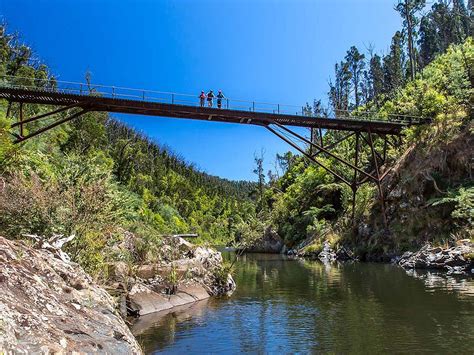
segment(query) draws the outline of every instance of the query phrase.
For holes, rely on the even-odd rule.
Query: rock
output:
[[[173,322],[177,322],[188,321],[192,318],[198,318],[208,311],[209,302],[209,298],[203,300],[172,308],[173,309],[165,310],[160,312],[148,314],[136,319],[131,328],[134,335],[137,336],[149,331],[153,327],[169,325],[169,319],[165,316],[172,313],[173,317]]]
[[[232,276],[233,275],[228,274],[225,282],[217,284],[215,282],[211,288],[211,294],[214,295],[225,295],[230,296],[236,288],[236,284]]]
[[[194,252],[194,259],[195,259],[202,264],[205,268],[214,267],[220,266],[222,263],[222,257],[221,253],[214,250],[210,248],[202,247],[197,247]]]
[[[348,249],[343,246],[342,246],[338,248],[335,254],[336,256],[336,260],[341,261],[355,260],[357,259],[352,251]]]
[[[465,273],[466,273],[466,268],[462,266],[458,266],[450,267],[452,266],[447,266],[447,275],[451,275],[453,274],[457,275],[461,275]]]
[[[173,306],[164,295],[158,293],[153,291],[149,288],[143,284],[139,283],[133,285],[128,295],[129,307],[132,311],[136,311],[139,315],[143,315],[167,309],[174,307]]]
[[[194,284],[184,285],[179,287],[176,294],[168,295],[156,292],[144,284],[139,283],[134,285],[128,295],[129,301],[129,306],[131,310],[137,312],[140,316],[152,313],[171,309],[171,308],[183,305],[211,297],[204,287],[198,284]]]
[[[223,261],[221,253],[211,248],[201,246],[197,247],[179,237],[165,238],[162,249],[176,248],[177,252],[170,252],[167,257],[161,257],[156,263],[140,265],[135,268],[136,279],[130,283],[127,300],[129,315],[143,315],[170,309],[174,307],[204,299],[213,295],[229,294],[236,288],[235,283],[231,276],[223,274],[222,265]]]
[[[120,262],[110,263],[108,265],[108,272],[109,278],[112,282],[114,281],[123,282],[127,281],[127,280],[129,276],[129,265],[122,261],[118,261]]]
[[[444,270],[451,274],[467,273],[473,262],[463,256],[473,253],[474,249],[474,245],[468,240],[457,241],[455,246],[447,248],[432,247],[428,244],[425,245],[416,252],[405,252],[400,258],[398,264],[404,268],[437,269]]]
[[[252,244],[251,246],[246,249],[246,252],[257,253],[276,253],[276,254],[280,253],[284,245],[283,239],[270,227],[266,227],[263,237]]]
[[[114,300],[107,292],[96,284],[78,265],[61,260],[58,255],[45,250],[32,249],[21,242],[16,242],[0,237],[0,348],[6,353],[87,353],[134,354],[141,353],[141,349],[125,323],[115,310]]]
[[[323,244],[323,248],[321,252],[319,253],[318,258],[322,261],[324,261],[329,262],[334,261],[337,259],[337,255],[336,254],[331,247],[329,242],[327,241],[326,240]]]
[[[136,268],[135,273],[137,277],[144,279],[149,279],[155,277],[155,276],[157,272],[157,266],[153,264],[147,264],[143,265],[140,265]]]

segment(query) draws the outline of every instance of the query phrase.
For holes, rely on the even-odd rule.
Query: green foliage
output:
[[[214,271],[214,275],[216,286],[220,288],[225,287],[227,284],[228,279],[229,275],[232,275],[234,271],[234,264],[232,263],[228,260],[224,260],[220,266],[215,268]]]
[[[413,126],[405,130],[405,144],[401,149],[389,148],[386,159],[391,163],[400,158],[402,152],[411,146],[415,147],[414,155],[419,159],[399,172],[401,180],[394,182],[400,185],[409,206],[419,204],[406,211],[398,207],[406,202],[388,200],[392,238],[385,237],[375,185],[360,185],[356,196],[355,211],[352,210],[352,191],[350,187],[335,183],[332,176],[322,168],[307,164],[303,158],[294,156],[292,164],[278,180],[270,182],[267,197],[271,210],[271,222],[290,247],[311,236],[315,240],[307,248],[317,251],[322,247],[322,238],[337,241],[334,230],[339,231],[347,243],[351,243],[365,252],[383,252],[408,249],[426,239],[447,238],[461,230],[472,228],[472,187],[465,181],[469,180],[468,158],[446,162],[447,154],[454,154],[458,151],[469,151],[466,131],[470,123],[472,99],[474,95],[472,83],[472,72],[474,65],[474,41],[470,37],[461,45],[450,46],[445,55],[439,56],[411,81],[401,88],[400,80],[404,82],[401,43],[399,38],[392,45],[391,60],[396,67],[389,73],[395,83],[390,89],[390,95],[380,94],[382,81],[388,82],[388,78],[380,78],[381,67],[376,58],[372,63],[373,78],[377,83],[378,96],[355,111],[354,116],[364,111],[370,111],[375,116],[386,117],[390,114],[414,115],[434,118],[431,125]],[[345,91],[351,75],[345,77],[339,65],[338,73],[329,98],[337,110],[347,104]],[[323,158],[323,153],[317,157],[326,166],[350,180],[354,171],[331,157]],[[355,138],[351,137],[334,147],[333,152],[343,158],[353,162]],[[359,167],[367,172],[373,169],[370,149],[364,144],[359,154]],[[370,225],[371,235],[360,238],[355,234],[351,221],[352,211],[357,225]],[[326,147],[342,138],[341,132],[327,131],[322,138]],[[436,188],[432,187],[436,183],[449,193],[440,198]],[[307,107],[306,114],[312,116],[317,109],[322,116],[320,108]],[[382,150],[383,140],[375,138],[374,143],[378,151]],[[345,83],[337,90],[341,80]],[[420,200],[420,193],[425,201]],[[393,77],[397,71],[398,78]]]
[[[264,234],[265,224],[267,222],[259,218],[253,218],[252,217],[242,220],[235,226],[236,230],[235,237],[235,243],[237,248],[244,249],[250,246]]]
[[[271,196],[272,204],[271,222],[277,229],[279,234],[291,245],[305,238],[310,234],[314,232],[314,225],[320,219],[334,220],[340,211],[342,200],[342,186],[333,182],[333,177],[326,172],[323,168],[312,165],[305,167],[304,160],[299,160],[284,174],[282,178],[275,182],[274,191],[278,191]],[[331,164],[327,160],[324,164]]]
[[[474,218],[474,187],[460,187],[457,189],[448,191],[446,196],[431,199],[428,204],[432,206],[451,205],[452,207],[451,217],[456,220],[458,220],[461,224],[465,224],[472,225]]]

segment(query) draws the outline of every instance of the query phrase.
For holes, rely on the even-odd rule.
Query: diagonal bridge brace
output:
[[[355,170],[361,174],[373,180],[373,181],[377,181],[378,179],[372,175],[359,168],[353,164],[340,157],[333,153],[331,153],[328,149],[321,146],[315,143],[310,141],[304,137],[291,130],[284,126],[278,123],[273,123],[280,128],[291,134],[300,140],[314,147],[320,151],[316,153],[322,152],[330,156],[338,161]],[[351,135],[349,135],[344,138],[346,139]],[[313,155],[311,160],[315,159]]]
[[[355,227],[355,208],[356,194],[359,186],[366,182],[371,181],[375,183],[377,187],[381,206],[381,210],[384,224],[386,229],[388,226],[385,205],[384,195],[381,186],[381,182],[391,169],[389,169],[382,174],[380,172],[380,167],[384,164],[386,159],[387,137],[383,135],[384,143],[384,147],[383,156],[375,150],[373,138],[373,134],[370,130],[367,132],[368,138],[364,137],[362,132],[353,132],[339,139],[335,142],[328,146],[324,147],[311,141],[297,133],[282,125],[273,121],[264,126],[264,127],[297,150],[311,161],[321,167],[351,188],[352,192],[352,220]],[[355,134],[355,160],[354,164],[344,159],[329,151],[332,148]],[[316,159],[317,155],[322,154],[326,154],[353,170],[353,176],[352,181],[342,176]],[[358,167],[359,162],[360,142],[361,139],[370,146],[371,155],[375,168],[370,174]],[[311,147],[319,150],[314,153],[309,153],[281,131],[282,130],[291,135],[294,139],[307,144]],[[358,175],[364,176],[358,183]],[[272,125],[278,127],[280,131],[270,126]]]
[[[27,119],[23,119],[23,104],[21,101],[20,104],[19,121],[12,124],[11,128],[20,127],[20,133],[10,133],[17,139],[12,143],[18,144],[49,130],[74,119],[86,113],[91,111],[91,109],[87,107],[81,107],[82,110],[74,113],[62,119],[56,121],[31,133],[27,135],[24,135],[24,125],[31,122],[37,121],[43,118],[49,117],[51,116],[79,106],[77,104],[73,104],[56,109],[56,110],[39,115]]]
[[[309,154],[303,149],[286,137],[284,136],[268,125],[264,126],[264,127],[274,134],[297,150],[311,161],[330,173],[331,174],[349,186],[352,186],[350,182],[339,174],[335,172],[317,160],[311,155]]]

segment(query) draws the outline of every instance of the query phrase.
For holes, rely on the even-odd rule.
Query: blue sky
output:
[[[193,0],[171,1],[149,0],[0,0],[0,14],[7,23],[10,31],[19,31],[23,41],[34,49],[36,56],[48,65],[59,80],[83,81],[85,71],[91,71],[93,83],[195,94],[210,89],[222,89],[228,97],[267,102],[277,102],[300,105],[318,98],[325,98],[334,64],[343,58],[347,49],[353,44],[363,49],[371,45],[379,52],[387,52],[393,32],[401,27],[401,21],[393,8],[395,0],[289,0],[285,1],[255,0]],[[252,172],[254,154],[264,150],[267,168],[272,167],[276,152],[287,152],[288,146],[262,128],[258,127],[128,115],[115,116],[143,132],[208,173],[232,179],[256,179]]]

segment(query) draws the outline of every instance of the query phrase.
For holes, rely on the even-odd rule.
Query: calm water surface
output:
[[[327,265],[314,261],[290,260],[278,255],[253,254],[242,256],[236,265],[235,277],[238,287],[231,297],[202,301],[191,306],[186,306],[167,314],[161,313],[142,317],[132,330],[147,353],[273,353],[296,353],[433,353],[474,354],[474,281],[469,278],[453,278],[425,272],[408,273],[392,265],[359,263],[336,265]]]

